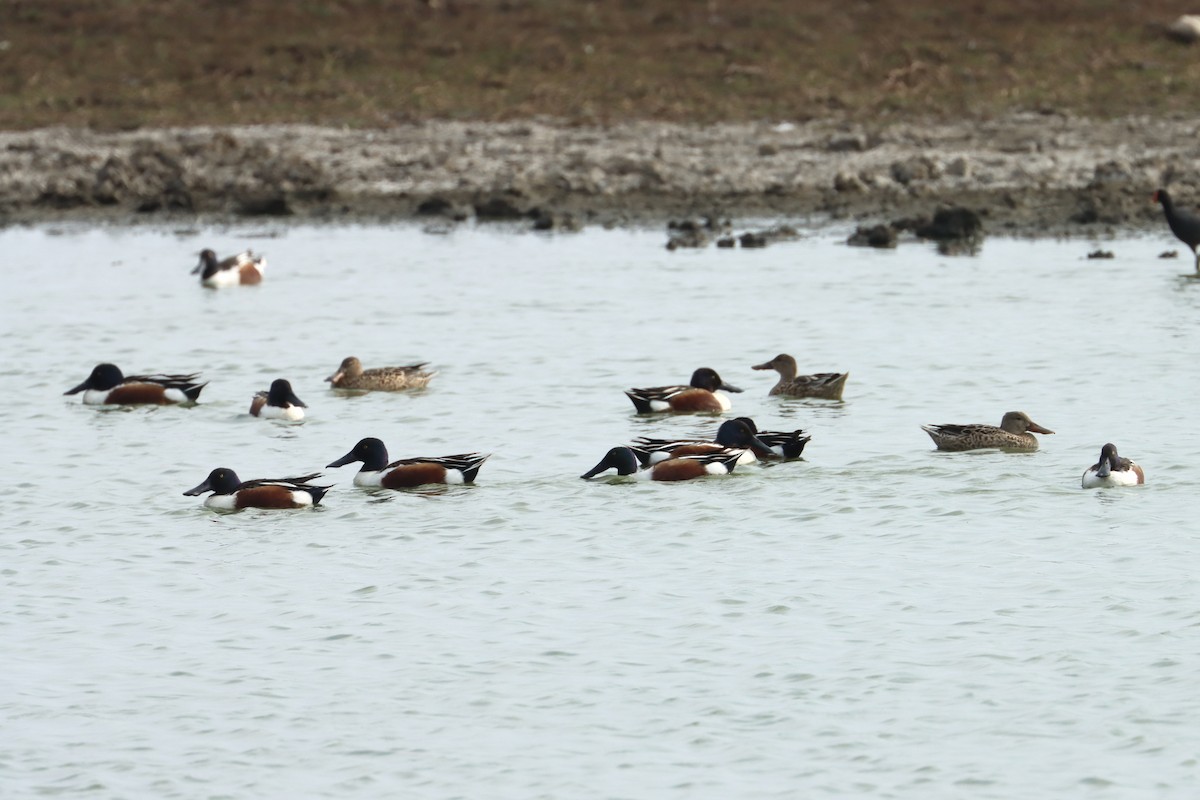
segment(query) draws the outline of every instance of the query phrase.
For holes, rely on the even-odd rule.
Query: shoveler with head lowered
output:
[[[642,469],[638,457],[630,447],[620,446],[610,449],[599,463],[580,477],[584,479],[590,479],[610,469],[616,470],[617,477],[630,477],[634,479],[669,482],[690,480],[711,475],[726,475],[732,473],[744,453],[740,450],[724,450],[719,452],[670,458]]]
[[[723,392],[739,393],[744,390],[724,382],[715,370],[706,367],[695,370],[688,385],[676,385],[645,388],[633,388],[625,391],[639,414],[666,412],[686,413],[692,412],[719,413],[731,409],[731,401]]]
[[[256,285],[262,282],[266,266],[265,258],[248,250],[220,260],[212,249],[201,250],[199,264],[192,270],[192,274],[200,273],[200,284],[209,288],[221,288],[239,285]]]
[[[736,420],[743,422],[751,431],[760,442],[769,448],[769,454],[756,452],[757,456],[772,455],[781,459],[787,460],[800,458],[806,445],[813,438],[802,429],[796,429],[792,431],[760,431],[752,418],[746,417],[740,417]]]
[[[270,419],[280,419],[294,421],[304,419],[306,404],[296,396],[289,381],[283,378],[274,380],[267,391],[258,391],[253,398],[249,413],[253,416]]]
[[[669,439],[638,437],[629,446],[643,466],[652,465],[676,457],[725,453],[735,449],[741,452],[739,464],[754,462],[758,454],[768,457],[774,457],[771,447],[757,437],[745,418],[724,421],[718,429],[713,440],[693,439]]]
[[[177,374],[124,375],[118,367],[110,363],[101,363],[94,367],[87,379],[77,386],[66,391],[63,395],[72,395],[83,392],[83,403],[91,405],[180,404],[196,402],[206,383],[197,382],[199,373]]]
[[[1048,435],[1055,432],[1037,424],[1024,412],[1011,411],[1005,414],[999,427],[985,424],[931,424],[921,426],[934,442],[938,450],[947,451],[960,451],[995,448],[1020,451],[1036,451],[1040,445],[1033,433]]]
[[[780,376],[778,381],[767,394],[798,398],[808,398],[841,400],[849,372],[838,373],[833,372],[798,375],[797,361],[790,355],[781,353],[769,361],[752,366],[753,370],[776,370]]]
[[[290,478],[276,479],[258,479],[242,482],[231,468],[221,468],[213,469],[202,484],[184,492],[184,496],[196,496],[209,492],[213,493],[203,501],[206,507],[216,510],[235,510],[247,508],[274,509],[288,509],[308,507],[318,505],[331,486],[310,486],[310,481],[320,477],[319,473]]]
[[[1141,485],[1145,483],[1144,469],[1130,459],[1119,456],[1115,444],[1107,443],[1102,448],[1099,460],[1096,464],[1087,468],[1082,477],[1082,489]]]
[[[344,359],[336,372],[325,379],[333,388],[362,391],[398,391],[424,388],[437,373],[424,369],[429,362],[421,362],[405,366],[364,369],[358,357],[351,356]]]
[[[362,466],[353,479],[354,484],[361,487],[397,489],[408,488],[429,484],[469,484],[474,482],[479,470],[490,454],[470,453],[439,457],[420,457],[389,461],[386,446],[379,438],[368,437],[359,441],[351,451],[341,458],[327,465],[329,469],[355,462],[362,462]]]

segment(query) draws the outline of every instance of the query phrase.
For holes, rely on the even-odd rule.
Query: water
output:
[[[1106,242],[1116,260],[1085,261],[1088,242],[989,239],[978,258],[947,258],[920,244],[887,253],[843,247],[844,229],[823,229],[763,251],[665,252],[662,231],[591,231],[559,237],[465,227],[439,236],[411,226],[175,230],[14,228],[0,232],[6,292],[0,370],[8,394],[3,552],[0,784],[9,797],[810,798],[1194,797],[1197,791],[1199,587],[1194,562],[1200,290],[1187,261],[1156,261],[1166,235]],[[733,405],[768,429],[806,428],[814,435],[803,460],[680,485],[587,483],[576,477],[632,436],[711,432],[713,417],[636,418],[621,389],[682,381],[700,365],[745,388]],[[318,470],[368,435],[383,438],[393,457],[493,451],[475,486],[377,495],[351,487],[353,467],[325,471],[336,486],[318,511],[215,514],[180,493],[223,465],[250,479]],[[61,395],[105,359],[129,371],[202,371],[212,382],[195,408],[98,410]],[[1023,410],[1054,431],[1037,454],[935,453],[921,422],[997,422],[1006,410]],[[351,353],[370,367],[428,359],[441,371],[425,393],[337,396],[321,382]],[[782,350],[809,371],[850,370],[845,404],[769,399],[774,375],[748,369]],[[187,274],[202,246],[224,253],[247,244],[268,254],[267,282],[262,287],[206,292]],[[1078,478],[1108,440],[1146,468],[1147,486],[1084,492]],[[299,426],[247,417],[251,393],[287,376],[311,413]]]

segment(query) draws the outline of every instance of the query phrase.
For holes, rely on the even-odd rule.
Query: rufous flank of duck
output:
[[[767,457],[774,457],[771,448],[757,437],[743,418],[724,421],[718,429],[713,440],[693,439],[669,439],[638,437],[629,446],[643,466],[652,465],[675,457],[726,453],[735,449],[741,451],[739,464],[750,463],[758,459],[756,453],[760,453]]]
[[[340,467],[353,462],[362,462],[362,466],[353,479],[354,484],[360,487],[398,489],[409,488],[430,484],[449,484],[456,485],[473,483],[483,463],[489,458],[491,454],[471,453],[437,457],[421,457],[402,459],[389,462],[387,448],[379,438],[369,437],[359,441],[349,453],[327,465],[328,469]]]
[[[1168,225],[1173,234],[1181,241],[1186,244],[1193,253],[1195,270],[1200,274],[1200,226],[1200,216],[1185,210],[1176,207],[1169,193],[1164,189],[1160,188],[1153,193],[1153,200],[1161,204]]]
[[[610,469],[616,470],[617,476],[643,480],[669,482],[689,480],[712,475],[726,475],[732,473],[742,456],[742,451],[737,449],[705,454],[681,456],[662,461],[642,469],[639,459],[630,447],[620,446],[610,449],[598,464],[580,477],[584,479],[590,479]]]
[[[1119,456],[1115,444],[1107,443],[1102,448],[1098,462],[1085,470],[1082,476],[1082,489],[1142,485],[1146,482],[1143,468],[1130,459]]]
[[[787,460],[800,458],[806,445],[813,438],[802,429],[796,429],[792,431],[760,431],[752,418],[746,417],[735,418],[746,424],[757,439],[769,448],[770,454],[782,459]],[[756,453],[761,458],[765,453]]]
[[[667,412],[688,413],[700,412],[707,413],[719,413],[731,409],[731,401],[723,392],[739,393],[744,390],[724,382],[715,370],[705,367],[695,370],[688,385],[676,385],[645,388],[631,388],[625,392],[639,414]]]
[[[1012,411],[1005,413],[999,426],[980,424],[937,424],[921,425],[922,429],[929,435],[939,450],[948,451],[961,451],[996,448],[1008,450],[1033,451],[1038,449],[1039,443],[1033,432],[1048,435],[1055,432],[1037,424],[1024,412]]]
[[[797,375],[798,368],[795,360],[791,355],[781,353],[769,361],[752,366],[753,370],[776,370],[779,374],[779,379],[767,394],[798,398],[808,398],[838,400],[842,399],[848,372],[837,373],[833,372]]]
[[[364,370],[358,357],[351,356],[344,359],[336,372],[325,379],[333,388],[366,391],[398,391],[424,388],[437,373],[425,370],[428,362],[420,362],[406,366],[373,368]]]
[[[197,382],[199,373],[177,374],[124,375],[118,367],[110,363],[102,363],[95,366],[86,380],[73,388],[66,391],[63,395],[72,395],[83,392],[83,403],[91,405],[136,405],[141,404],[158,405],[195,403],[207,382]]]
[[[239,285],[256,285],[262,282],[266,266],[265,257],[254,255],[252,251],[248,250],[220,260],[212,249],[203,249],[200,254],[200,259],[192,274],[200,273],[200,285],[210,288],[221,288]]]
[[[201,484],[184,492],[184,496],[196,496],[209,492],[213,493],[203,501],[206,507],[224,511],[248,508],[273,509],[293,509],[318,505],[331,486],[312,486],[309,482],[320,477],[320,473],[281,479],[258,479],[242,482],[232,469],[222,467],[213,470]]]
[[[289,381],[281,378],[273,381],[268,391],[259,391],[253,397],[249,413],[253,416],[269,419],[278,419],[296,421],[304,419],[306,404],[296,396]]]

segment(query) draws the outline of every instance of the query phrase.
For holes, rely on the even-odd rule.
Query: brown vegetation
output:
[[[58,124],[112,130],[149,126],[297,122],[368,127],[432,119],[493,121],[538,116],[588,124],[638,119],[695,122],[834,118],[873,120],[985,117],[1025,110],[1051,110],[1098,117],[1193,112],[1193,87],[1200,78],[1198,51],[1165,38],[1161,27],[1179,14],[1179,5],[1161,0],[1029,0],[948,2],[905,0],[298,0],[0,0],[0,128],[19,129]]]

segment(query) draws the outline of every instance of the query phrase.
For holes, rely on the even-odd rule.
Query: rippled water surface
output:
[[[977,258],[947,258],[917,243],[887,253],[843,247],[845,229],[819,229],[765,250],[666,251],[661,230],[542,236],[495,228],[435,234],[413,227],[264,227],[181,232],[161,229],[11,229],[0,232],[5,290],[2,342],[8,488],[2,521],[3,740],[0,779],[3,796],[537,798],[1193,798],[1200,789],[1200,588],[1196,574],[1200,282],[1183,277],[1191,260],[1159,261],[1166,236],[1104,242],[1116,259],[1087,261],[1088,242],[988,240]],[[802,460],[682,485],[579,481],[609,446],[637,437],[712,432],[714,417],[637,418],[621,389],[683,381],[700,365],[745,388],[733,407],[768,429],[805,428],[814,436]],[[353,466],[324,472],[335,486],[317,511],[214,514],[180,493],[223,465],[250,479],[317,471],[366,436],[383,438],[394,457],[492,451],[476,486],[378,495],[352,487]],[[194,408],[100,410],[61,395],[106,359],[129,371],[202,371],[211,382]],[[1022,410],[1053,431],[1037,454],[935,453],[921,422],[997,422],[1006,410]],[[428,360],[441,371],[424,393],[339,396],[321,381],[349,354],[372,366]],[[850,370],[844,404],[768,398],[774,375],[748,369],[780,352],[793,353],[805,371]],[[262,287],[203,291],[188,272],[202,246],[226,253],[250,244],[270,260]],[[1147,486],[1084,492],[1078,478],[1108,440],[1145,466]],[[310,411],[302,425],[249,418],[249,398],[276,377],[288,377]]]

